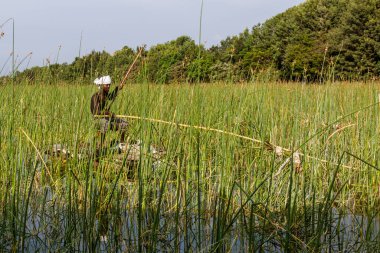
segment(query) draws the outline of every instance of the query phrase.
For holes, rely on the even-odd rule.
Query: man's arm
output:
[[[106,115],[111,115],[113,114],[109,112],[110,108],[112,105],[120,89],[118,85],[112,92],[107,95],[107,99],[105,109]]]
[[[108,94],[107,99],[111,101],[115,99],[119,91],[119,86],[117,86],[112,92]]]

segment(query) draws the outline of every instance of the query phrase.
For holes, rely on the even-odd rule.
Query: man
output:
[[[103,117],[95,118],[96,122],[97,129],[101,131],[102,137],[102,142],[104,141],[105,133],[109,130],[115,131],[119,131],[120,135],[120,141],[125,143],[125,136],[128,129],[128,123],[120,118],[115,118],[113,114],[109,111],[111,103],[116,97],[121,87],[117,87],[111,92],[109,92],[111,83],[111,79],[110,76],[104,76],[94,80],[94,83],[99,87],[99,91],[94,94],[91,99],[91,111],[94,116],[96,115],[105,116]]]

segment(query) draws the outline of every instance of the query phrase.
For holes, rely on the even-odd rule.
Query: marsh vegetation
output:
[[[89,103],[94,87],[78,85],[31,86],[21,85],[0,87],[0,205],[0,251],[110,251],[114,252],[189,251],[259,251],[276,252],[364,251],[371,252],[379,250],[379,216],[380,184],[379,157],[380,109],[378,97],[380,85],[376,84],[303,85],[276,83],[233,85],[221,83],[212,85],[161,85],[139,84],[127,86],[112,106],[115,114],[138,117],[128,119],[130,123],[129,135],[130,143],[138,143],[138,157],[132,165],[125,158],[130,150],[123,153],[114,148],[115,133],[107,135],[107,145],[97,166],[93,162],[98,138],[89,109]],[[55,156],[50,156],[53,145],[60,143],[67,151]],[[158,159],[152,154],[152,147],[163,152]]]

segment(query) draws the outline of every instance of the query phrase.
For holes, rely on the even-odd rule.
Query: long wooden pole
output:
[[[218,129],[201,126],[196,126],[167,121],[162,120],[158,119],[148,118],[138,116],[128,115],[115,115],[115,118],[122,118],[140,120],[159,123],[185,128],[190,128],[208,131],[217,132],[223,134],[232,136],[246,140],[251,141],[255,143],[269,145],[273,150],[277,147],[281,148],[282,152],[293,153],[298,153],[299,156],[304,156],[304,157],[319,161],[323,163],[327,163],[338,166],[338,165],[344,168],[348,168],[351,169],[355,167],[342,164],[337,164],[333,162],[298,152],[295,152],[298,150],[293,150],[274,145],[270,143],[266,143],[263,141],[250,137]],[[288,158],[280,168],[280,170],[286,166],[290,161]],[[95,118],[103,118],[108,116],[102,115],[96,115]],[[276,175],[279,174],[279,170]]]
[[[120,91],[122,89],[130,73],[138,59],[141,55],[143,48],[142,46],[139,50],[137,55],[132,63],[129,68],[121,82],[118,87],[119,87]],[[115,97],[109,104],[106,108],[107,111],[110,110],[110,109],[112,105],[115,100]]]
[[[133,62],[130,66],[123,79],[119,86],[120,89],[123,88],[124,85],[131,71],[138,59],[141,55],[143,48],[144,47],[141,47],[138,52],[138,53]]]

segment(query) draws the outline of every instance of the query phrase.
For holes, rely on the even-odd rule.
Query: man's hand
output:
[[[105,115],[106,115],[110,118],[114,118],[115,116],[115,114],[109,111],[105,111],[104,114]]]

